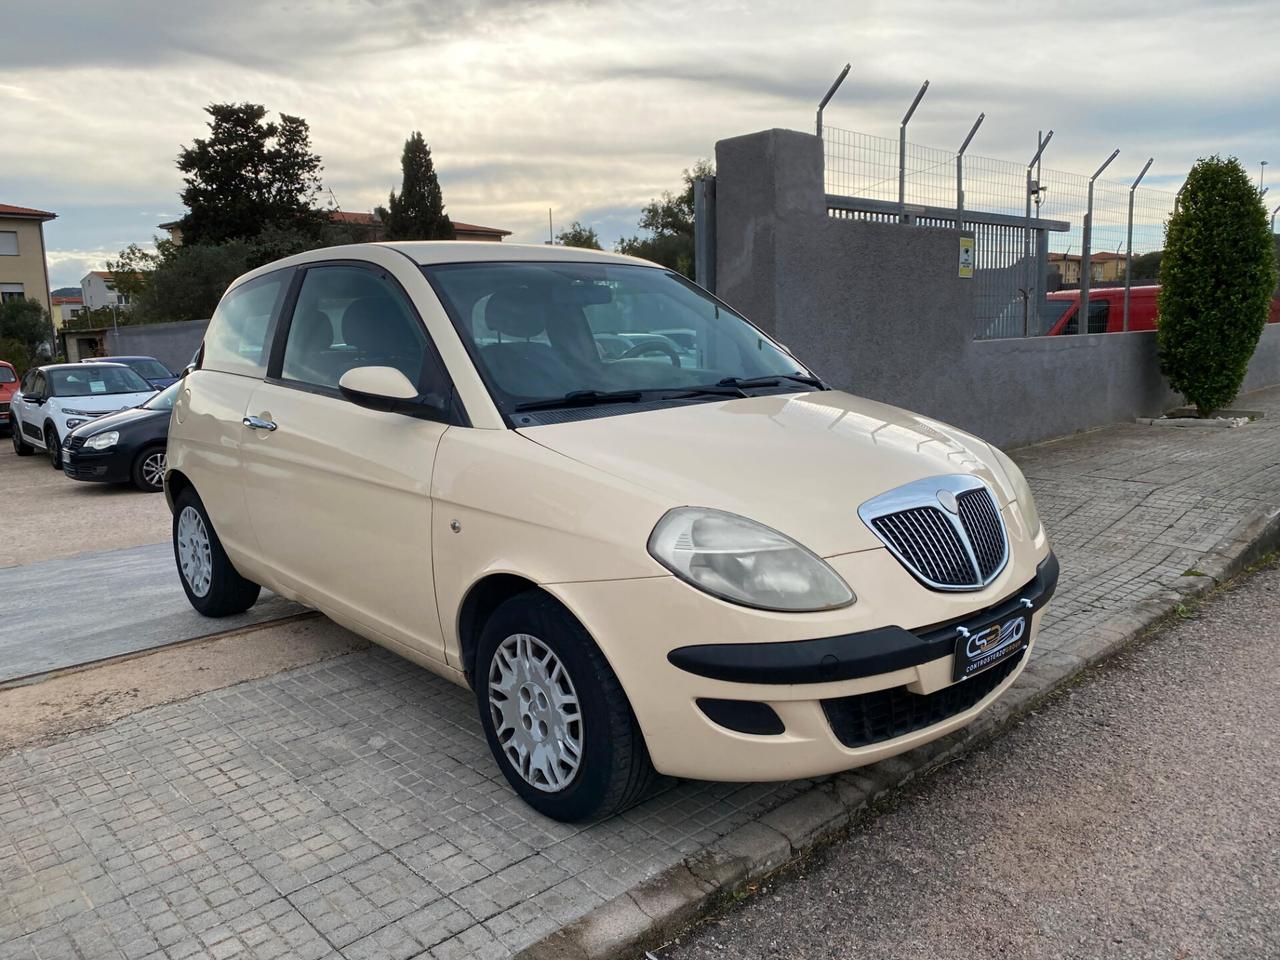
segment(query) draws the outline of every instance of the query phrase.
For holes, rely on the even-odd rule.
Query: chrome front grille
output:
[[[892,490],[859,506],[859,515],[914,577],[932,589],[951,591],[982,589],[1002,571],[1008,559],[1008,540],[995,499],[983,481],[971,475],[952,475],[929,478]]]

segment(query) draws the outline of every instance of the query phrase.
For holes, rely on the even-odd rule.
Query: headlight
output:
[[[991,447],[1013,490],[1013,497],[1017,501],[1031,537],[1037,536],[1041,528],[1041,521],[1029,485],[1020,469],[1009,457],[995,447]]]
[[[93,436],[87,439],[84,445],[85,447],[96,450],[104,450],[108,449],[116,444],[119,438],[119,431],[107,431]]]
[[[857,600],[853,592],[828,564],[792,539],[772,529],[738,515],[707,508],[683,507],[671,510],[658,522],[648,541],[649,554],[678,577],[697,588],[725,600],[755,608],[782,611],[816,611],[846,606]]]
[[[84,419],[72,418],[66,421],[66,427],[70,430],[86,422]]]

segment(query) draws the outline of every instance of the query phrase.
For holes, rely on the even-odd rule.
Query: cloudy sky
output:
[[[677,186],[682,168],[713,153],[716,139],[771,127],[811,130],[815,104],[846,60],[854,70],[826,114],[828,124],[889,137],[922,79],[932,83],[910,129],[915,142],[955,148],[979,110],[988,117],[970,152],[1026,162],[1040,128],[1054,128],[1052,166],[1089,173],[1117,146],[1123,151],[1111,170],[1121,179],[1131,178],[1149,154],[1157,158],[1147,182],[1175,187],[1197,155],[1237,154],[1254,173],[1265,158],[1280,182],[1280,34],[1271,2],[1160,2],[1024,4],[980,0],[843,0],[839,2],[585,0],[5,0],[0,28],[0,201],[57,211],[47,229],[52,285],[70,285],[128,243],[150,241],[157,223],[182,215],[175,153],[205,131],[202,107],[209,102],[249,100],[308,119],[326,183],[344,210],[369,210],[399,183],[399,154],[406,135],[420,128],[433,150],[449,213],[456,219],[511,229],[518,240],[543,241],[549,206],[558,228],[576,218],[595,226],[606,243],[633,232],[639,209],[651,196]]]

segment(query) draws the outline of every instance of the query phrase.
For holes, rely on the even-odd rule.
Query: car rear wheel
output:
[[[202,503],[192,487],[180,493],[174,505],[173,528],[173,542],[175,558],[184,590],[192,606],[205,617],[223,617],[243,612],[256,603],[261,587],[238,574],[224,551]]]
[[[11,440],[15,454],[19,456],[31,456],[34,451],[33,447],[22,438],[20,425],[15,421],[11,421],[10,429],[11,431]]]
[[[56,428],[52,422],[46,422],[43,431],[43,437],[50,462],[53,469],[61,471],[61,442],[58,436]]]
[[[145,492],[163,492],[166,457],[166,447],[156,446],[145,449],[136,457],[131,470],[132,481],[137,488]]]
[[[607,817],[638,802],[656,778],[642,735],[620,683],[587,631],[551,596],[534,591],[504,601],[485,624],[480,639],[474,679],[480,716],[490,748],[508,783],[531,807],[554,819],[573,822]]]

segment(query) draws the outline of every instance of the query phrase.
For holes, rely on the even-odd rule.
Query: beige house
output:
[[[1090,263],[1091,284],[1117,282],[1122,281],[1124,277],[1125,256],[1114,252],[1104,251],[1091,254]],[[1082,257],[1078,254],[1049,253],[1048,258],[1049,264],[1058,268],[1063,286],[1080,286]]]
[[[333,211],[326,211],[327,218],[334,223],[358,226],[368,230],[370,240],[375,242],[383,240],[383,223],[374,213]],[[453,220],[455,239],[461,241],[501,242],[503,238],[511,235],[511,231],[497,228],[462,222]],[[172,221],[156,225],[167,232],[171,241],[177,244],[182,244],[181,221]]]
[[[51,311],[45,243],[42,224],[56,218],[56,214],[40,210],[0,203],[0,302],[16,298],[37,300],[46,311]]]
[[[51,296],[51,309],[54,326],[56,331],[62,331],[68,322],[78,316],[84,308],[83,298],[75,296]]]

